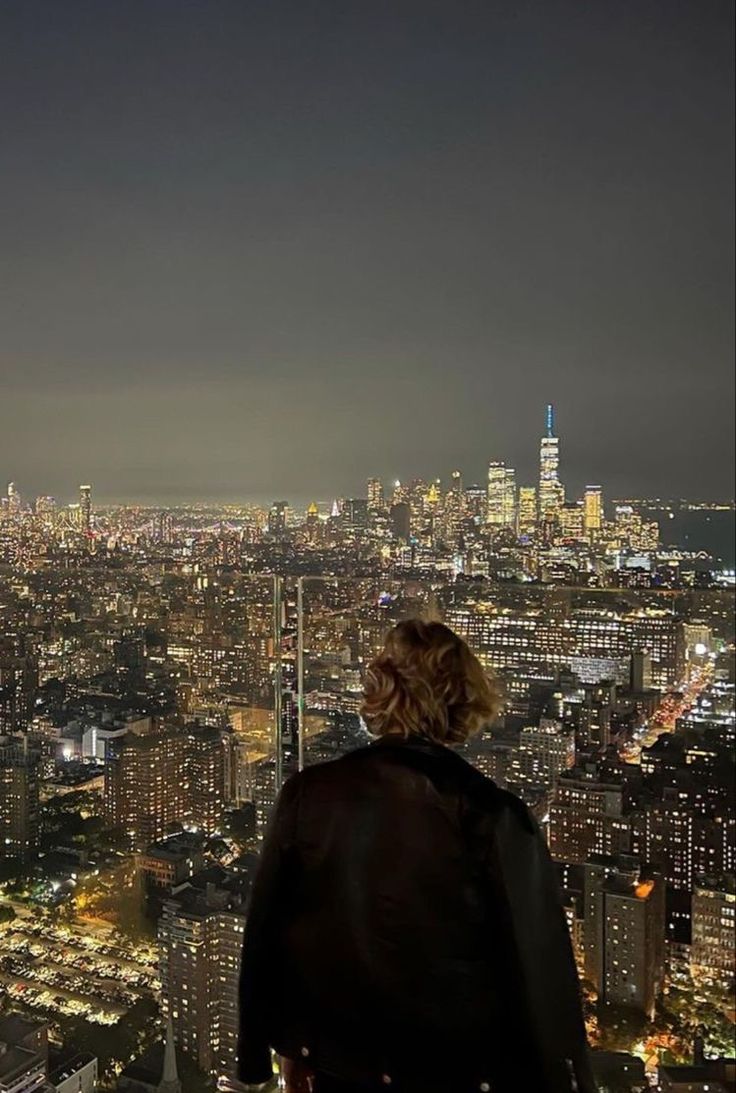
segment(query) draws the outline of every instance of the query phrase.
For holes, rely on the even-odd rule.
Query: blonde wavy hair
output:
[[[412,619],[398,623],[388,634],[383,649],[367,668],[361,713],[370,731],[375,735],[390,733],[419,734],[441,744],[461,743],[496,717],[502,705],[502,697],[497,681],[486,673],[464,640],[441,622]]]

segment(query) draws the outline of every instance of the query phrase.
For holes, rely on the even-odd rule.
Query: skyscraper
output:
[[[53,528],[57,515],[57,507],[55,498],[50,496],[40,496],[36,498],[35,507],[35,513],[38,518],[43,521],[45,526],[49,529]]]
[[[579,501],[564,501],[557,511],[561,539],[567,543],[580,543],[586,540],[583,503]]]
[[[288,503],[285,501],[274,501],[270,508],[268,516],[268,534],[273,538],[278,540],[284,538],[286,534],[287,524]]]
[[[229,740],[217,729],[205,726],[191,725],[183,728],[144,727],[142,732],[130,731],[121,737],[108,741],[105,767],[104,812],[109,824],[125,832],[133,848],[143,849],[164,837],[171,825],[187,820],[209,834],[219,827],[225,802]]]
[[[570,771],[559,777],[550,811],[550,849],[554,858],[561,861],[583,863],[593,854],[613,854],[627,851],[630,840],[629,823],[623,812],[623,790],[620,784],[599,781],[594,772]]]
[[[38,659],[27,647],[25,638],[17,636],[8,636],[0,639],[0,733],[8,733],[24,730],[29,726],[32,717],[39,682]]]
[[[391,506],[390,514],[390,524],[393,537],[400,541],[408,542],[410,537],[410,533],[411,511],[409,505],[404,502],[400,502]]]
[[[244,874],[232,876],[215,867],[183,884],[165,901],[158,927],[163,1012],[172,1021],[177,1045],[209,1075],[234,1077],[237,1040],[239,1031],[238,988],[249,878]]]
[[[694,974],[726,983],[733,978],[736,955],[736,879],[732,873],[714,877],[698,877],[692,896],[692,932],[691,965]]]
[[[207,832],[213,832],[220,826],[226,794],[226,781],[229,764],[229,752],[232,741],[219,728],[198,726],[188,732],[188,779],[190,791],[189,796],[188,812],[193,824]]]
[[[319,510],[316,502],[311,502],[307,510],[305,525],[306,535],[308,543],[315,543],[319,537],[320,525]]]
[[[80,524],[81,529],[85,534],[90,532],[91,528],[91,485],[80,485],[79,490],[79,502]]]
[[[527,727],[521,731],[518,744],[514,747],[508,769],[508,780],[516,786],[541,786],[548,788],[554,785],[560,773],[572,767],[575,759],[574,732],[563,727],[562,723],[554,719],[542,718],[538,727]]]
[[[381,480],[377,478],[369,478],[367,485],[367,496],[368,508],[371,512],[382,511],[385,507],[384,488]]]
[[[154,731],[140,735],[133,731],[120,738],[108,742],[105,767],[104,814],[109,824],[125,833],[134,849],[142,849],[162,838],[171,824],[185,819],[188,809],[189,787],[187,779],[187,738],[183,733]]]
[[[467,507],[462,475],[459,470],[453,470],[451,477],[451,484],[445,499],[444,514],[446,539],[453,549],[457,549],[462,537],[463,524],[467,514]]]
[[[539,514],[541,520],[550,512],[555,513],[560,509],[564,501],[564,488],[559,479],[559,440],[555,433],[554,409],[552,404],[548,404],[546,411],[546,428],[540,444]]]
[[[601,530],[603,519],[603,503],[601,486],[589,485],[585,487],[583,504],[584,510],[584,528],[588,538],[593,538]]]
[[[22,501],[21,496],[14,483],[10,482],[7,489],[7,509],[9,517],[15,517],[20,514],[22,507]]]
[[[35,857],[38,851],[39,839],[39,793],[41,753],[26,734],[0,735],[0,844],[3,856],[25,862]]]
[[[493,461],[489,463],[488,474],[487,503],[487,523],[494,527],[502,527],[511,528],[515,526],[516,512],[516,494],[515,473],[514,469],[508,467],[502,462]]]
[[[663,987],[664,964],[665,908],[664,880],[660,875],[641,876],[634,880],[622,873],[604,877],[597,897],[599,920],[593,950],[586,962],[593,972],[593,979],[602,1001],[636,1010],[652,1018],[656,1001]]]
[[[517,532],[519,538],[531,538],[535,534],[537,523],[537,491],[535,487],[520,487],[518,499]]]
[[[370,506],[370,502],[363,498],[350,498],[346,500],[341,513],[342,517],[343,529],[350,534],[365,532],[368,527],[368,519]]]

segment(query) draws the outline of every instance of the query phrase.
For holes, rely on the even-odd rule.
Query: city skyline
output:
[[[175,498],[151,497],[144,492],[138,496],[112,497],[106,494],[103,481],[101,491],[95,490],[96,506],[137,505],[166,508],[184,504],[241,504],[268,507],[278,495],[289,501],[291,508],[306,508],[313,500],[325,505],[337,499],[363,496],[367,482],[376,479],[383,481],[386,487],[395,482],[404,483],[415,481],[437,482],[451,489],[453,478],[458,472],[466,485],[486,487],[490,466],[508,468],[513,480],[512,489],[517,495],[520,489],[532,487],[539,490],[541,462],[546,461],[551,470],[552,481],[556,482],[559,467],[563,488],[569,484],[568,497],[583,498],[594,477],[582,475],[578,469],[569,475],[565,455],[566,438],[560,438],[557,426],[558,407],[548,402],[544,410],[544,422],[539,431],[536,466],[531,467],[528,452],[522,464],[529,472],[521,471],[500,457],[504,453],[493,453],[477,476],[469,475],[457,464],[440,474],[397,474],[378,475],[368,466],[361,479],[354,482],[354,488],[339,492],[326,493],[322,483],[315,483],[312,490],[295,496],[290,490],[269,494],[262,491],[247,495],[221,496],[214,492],[197,495],[183,495]],[[603,490],[606,502],[636,497],[667,501],[685,500],[718,503],[733,503],[734,491],[729,496],[712,494],[706,488],[691,496],[676,492],[659,495],[647,495],[632,482],[632,489],[614,494],[604,482],[596,486]],[[75,504],[80,501],[80,491],[85,491],[88,506],[90,485],[80,485],[76,491],[67,486],[59,497],[42,488],[29,490],[16,478],[6,475],[9,490],[17,490],[26,504],[32,504],[34,499],[51,497],[64,505],[73,495]],[[546,447],[548,455],[541,454]]]
[[[495,452],[528,478],[523,462],[544,400],[559,404],[568,473],[606,482],[611,496],[733,494],[732,6],[725,3],[613,5],[387,5],[341,13],[332,6],[219,4],[217,18],[170,0],[114,13],[85,1],[20,3],[3,4],[0,44],[7,170],[0,179],[3,206],[0,464],[33,490],[62,495],[65,482],[95,479],[108,498],[153,499],[308,496],[319,481],[331,495],[349,493],[365,476],[436,477],[459,465],[475,478]]]
[[[349,5],[328,0],[63,0],[5,0],[0,6],[1,211],[0,262],[0,1091],[210,1093],[299,1084],[423,1089],[576,1087],[622,1093],[736,1091],[736,631],[736,446],[733,0],[495,0],[377,0]]]

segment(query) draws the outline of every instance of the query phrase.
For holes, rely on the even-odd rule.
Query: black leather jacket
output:
[[[590,1069],[576,974],[567,927],[546,845],[526,807],[515,796],[501,790],[451,750],[418,737],[387,736],[336,761],[316,765],[289,779],[282,792],[265,842],[246,927],[241,978],[239,1076],[246,1083],[265,1082],[271,1075],[270,1047],[291,1058],[303,1058],[315,1068],[370,1087],[418,1093],[519,1089],[533,1093],[593,1093],[595,1086]]]

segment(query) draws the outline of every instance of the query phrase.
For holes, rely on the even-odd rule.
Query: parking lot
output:
[[[157,995],[159,986],[156,976],[156,953],[153,945],[126,942],[105,927],[94,927],[89,924],[71,925],[23,916],[0,928],[0,982],[10,998],[24,1007],[40,1011],[50,1017],[83,1017],[88,1021],[101,1025],[115,1025],[137,1001]]]

